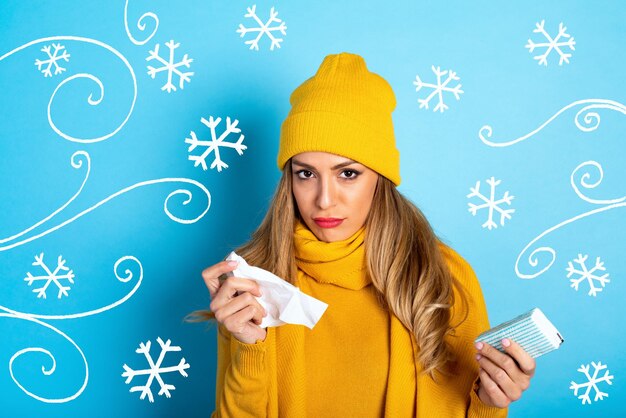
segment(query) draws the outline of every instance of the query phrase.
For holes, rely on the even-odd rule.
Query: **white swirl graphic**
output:
[[[143,45],[149,41],[155,34],[158,30],[159,22],[157,15],[152,12],[147,12],[143,14],[137,22],[137,28],[143,32],[146,28],[146,24],[144,23],[144,19],[149,18],[155,22],[155,26],[152,32],[148,36],[145,40],[139,41],[135,38],[134,38],[130,32],[128,22],[128,0],[126,0],[124,10],[124,19],[125,29],[128,36],[131,41],[136,45]]]
[[[485,125],[480,128],[478,135],[481,141],[487,145],[494,147],[506,147],[525,140],[538,132],[563,112],[571,108],[579,105],[588,104],[579,111],[577,113],[574,119],[576,125],[581,131],[588,132],[597,129],[600,123],[600,117],[598,113],[589,111],[596,108],[614,110],[626,115],[626,105],[612,100],[600,99],[586,99],[576,101],[564,107],[533,131],[519,138],[506,142],[493,142],[487,139],[492,137],[493,130],[490,125]],[[583,118],[584,127],[579,120],[582,113],[585,113]]]
[[[78,78],[88,78],[93,81],[99,86],[100,90],[99,98],[93,101],[91,93],[87,100],[88,104],[94,106],[99,104],[102,100],[104,96],[104,87],[98,78],[90,74],[82,73],[71,76],[62,81],[56,88],[53,93],[48,104],[48,120],[51,127],[58,135],[72,142],[85,143],[90,143],[99,142],[107,139],[119,132],[129,119],[133,111],[137,96],[137,83],[134,71],[126,58],[118,51],[109,45],[95,39],[72,36],[54,36],[52,37],[40,38],[27,43],[16,48],[0,57],[0,63],[6,58],[18,52],[35,44],[53,41],[66,40],[90,43],[104,48],[116,55],[127,67],[133,79],[133,99],[129,110],[124,120],[114,131],[102,136],[95,138],[78,138],[68,135],[57,128],[52,119],[51,112],[51,106],[54,98],[59,88],[71,80]]]
[[[599,174],[598,180],[594,183],[587,183],[591,176],[591,173],[587,170],[581,175],[580,182],[581,186],[587,189],[592,189],[598,186],[601,182],[603,178],[603,170],[601,165],[595,161],[587,161],[580,164],[572,173],[570,178],[572,187],[578,196],[582,199],[590,203],[597,204],[613,204],[622,202],[626,200],[626,196],[614,199],[591,199],[581,192],[575,181],[575,175],[579,170],[586,169],[591,166],[596,169]]]
[[[118,268],[121,263],[127,260],[130,260],[136,263],[139,267],[139,277],[134,287],[127,295],[115,302],[98,309],[73,314],[57,315],[45,315],[13,310],[4,306],[0,305],[0,309],[17,316],[27,316],[31,318],[35,318],[51,320],[60,320],[80,318],[98,314],[111,309],[123,303],[131,297],[137,290],[141,286],[143,277],[143,267],[140,261],[135,256],[124,256],[116,261],[114,268],[115,275],[119,281],[125,283],[131,280],[133,277],[132,271],[127,268],[124,272],[127,277],[121,277],[118,272]]]
[[[533,279],[545,272],[551,267],[556,258],[556,252],[553,248],[546,246],[537,248],[530,253],[527,260],[529,265],[536,268],[539,264],[538,254],[544,253],[548,255],[547,265],[537,272],[528,274],[521,273],[519,269],[519,265],[523,255],[538,241],[552,232],[568,224],[589,216],[616,208],[626,206],[626,197],[616,199],[598,200],[589,198],[583,194],[574,182],[574,178],[577,171],[584,167],[592,166],[599,170],[600,178],[597,182],[590,184],[586,183],[590,176],[589,171],[582,175],[580,179],[581,186],[587,188],[594,188],[598,186],[603,178],[603,173],[602,168],[596,161],[588,161],[581,164],[572,172],[571,177],[572,186],[574,190],[580,198],[590,203],[606,205],[605,206],[583,213],[562,222],[546,230],[539,235],[527,244],[518,256],[515,265],[515,271],[518,277],[522,279]],[[545,259],[541,264],[545,264]]]
[[[200,215],[192,219],[186,219],[180,218],[172,214],[168,208],[168,203],[171,197],[178,194],[182,194],[188,197],[182,202],[183,206],[189,204],[192,199],[192,194],[189,190],[183,189],[178,189],[170,193],[165,200],[163,209],[169,218],[179,223],[188,224],[195,223],[205,215],[209,209],[211,204],[211,196],[207,188],[196,180],[185,178],[162,178],[140,182],[125,188],[113,194],[62,223],[36,235],[30,237],[4,246],[0,246],[0,251],[5,251],[32,241],[48,234],[72,222],[76,219],[93,210],[101,205],[118,196],[132,190],[143,186],[160,183],[166,183],[170,182],[175,183],[179,182],[193,184],[202,190],[207,195],[207,207]],[[88,162],[88,170],[82,185],[78,192],[67,202],[53,213],[29,228],[12,236],[13,237],[3,238],[0,242],[5,243],[23,235],[50,219],[70,204],[80,193],[89,175],[90,161],[88,153],[84,151],[79,151],[72,156],[72,165],[75,166],[73,158],[77,155],[83,155]],[[80,167],[81,163],[79,163],[77,168]]]
[[[85,355],[78,345],[68,336],[58,329],[46,323],[27,315],[0,312],[0,317],[19,319],[36,323],[52,330],[71,343],[80,354],[83,360],[85,371],[85,376],[82,385],[77,392],[70,396],[63,398],[44,398],[33,393],[26,388],[15,375],[13,368],[14,361],[19,357],[28,353],[38,352],[46,354],[52,360],[52,365],[48,370],[43,365],[41,369],[44,375],[48,376],[54,373],[56,369],[56,360],[50,351],[40,347],[31,347],[20,350],[13,355],[9,362],[9,369],[11,377],[18,387],[25,393],[31,397],[40,401],[48,403],[64,403],[75,399],[83,392],[88,382],[89,372],[88,364]],[[5,310],[1,305],[0,309]]]
[[[32,241],[48,234],[72,222],[76,219],[80,217],[121,194],[125,193],[136,188],[152,184],[171,182],[177,182],[190,183],[195,185],[202,189],[207,196],[208,202],[206,209],[197,217],[189,220],[181,218],[175,216],[168,210],[167,205],[170,198],[177,194],[183,194],[187,196],[187,200],[183,201],[183,205],[187,205],[192,199],[192,195],[190,191],[185,189],[178,189],[170,193],[165,200],[164,205],[164,211],[171,219],[177,222],[187,224],[194,223],[203,217],[209,209],[211,201],[211,197],[209,191],[200,183],[194,180],[186,178],[163,178],[140,182],[125,188],[113,194],[62,223],[30,238],[5,246],[0,246],[0,251],[4,251]]]
[[[78,191],[64,204],[52,213],[32,226],[12,236],[4,238],[0,238],[0,244],[10,241],[27,233],[36,228],[40,225],[46,222],[67,207],[81,192],[84,187],[89,176],[91,165],[89,154],[84,151],[76,151],[71,158],[71,163],[72,167],[78,169],[82,167],[83,160],[77,157],[83,157],[87,164],[86,173],[82,183]]]

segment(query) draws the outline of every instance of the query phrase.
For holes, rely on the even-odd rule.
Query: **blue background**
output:
[[[71,155],[81,150],[90,154],[91,173],[80,195],[52,219],[18,238],[0,243],[0,415],[10,417],[209,416],[215,403],[216,328],[181,322],[189,311],[208,307],[209,295],[199,273],[245,240],[260,223],[280,175],[275,163],[280,125],[289,111],[289,94],[316,71],[325,55],[344,51],[362,54],[369,68],[389,81],[398,99],[393,121],[401,157],[402,192],[423,210],[438,234],[471,263],[480,279],[493,326],[538,305],[567,339],[559,350],[540,358],[529,390],[510,407],[510,417],[559,416],[617,417],[626,415],[623,319],[626,315],[624,240],[626,89],[624,84],[626,7],[622,1],[431,2],[421,1],[372,2],[334,1],[257,3],[257,14],[265,22],[273,5],[287,27],[281,47],[270,50],[267,37],[260,40],[259,51],[250,50],[236,30],[240,23],[254,25],[244,16],[251,3],[236,1],[130,1],[127,22],[133,37],[144,41],[155,26],[149,19],[144,34],[135,27],[141,14],[151,11],[159,17],[158,31],[144,45],[133,44],[124,27],[124,1],[111,2],[59,1],[4,1],[0,3],[0,238],[13,236],[48,216],[78,192],[87,170],[70,166]],[[205,139],[210,134],[199,118],[217,117],[238,119],[247,148],[240,157],[232,148],[221,152],[229,167],[220,172],[192,166],[185,141],[192,130]],[[142,375],[125,384],[122,364],[138,369],[145,367],[145,358],[135,352],[141,342],[152,341],[153,357],[158,357],[157,336],[182,349],[166,355],[163,365],[174,365],[186,358],[188,378],[176,373],[163,374],[164,381],[175,386],[170,398],[157,395],[158,385],[153,382],[154,404],[128,389],[145,381]],[[180,43],[175,58],[190,54],[192,81],[170,93],[161,90],[165,74],[150,79],[147,72],[149,50],[172,39]],[[63,74],[45,78],[34,63],[49,40],[9,53],[27,43],[51,36],[85,37],[110,45],[129,62],[136,79],[136,101],[125,124],[135,93],[131,70],[109,50],[88,42],[60,40],[71,56]],[[473,217],[468,210],[470,188],[480,181],[483,194],[489,177],[501,180],[495,195],[514,194],[512,218],[491,231],[481,226],[487,216],[485,209]],[[442,113],[420,108],[417,101],[431,91],[415,92],[415,76],[433,83],[432,65],[457,72],[463,91],[459,100],[444,94],[449,109]],[[27,273],[40,274],[34,256],[44,252],[46,265],[53,267],[61,254],[76,276],[68,297],[57,298],[53,284],[44,300],[23,280]],[[551,227],[606,205],[582,200],[571,187],[570,174],[585,161],[597,161],[605,172],[597,188],[582,191],[592,199],[616,201],[615,207],[561,226],[521,254],[526,245]],[[576,42],[569,64],[559,66],[556,51],[549,54],[547,66],[540,66],[526,48],[527,40],[544,41],[533,29],[544,18],[546,31],[554,37],[562,21]],[[570,287],[566,267],[579,253],[603,260],[611,282],[595,297]],[[493,126],[492,142],[508,142],[531,133],[560,110],[578,100],[613,101],[613,108],[595,109],[602,123],[586,133],[573,122],[584,103],[568,109],[527,139],[507,147],[487,146],[477,135],[483,125]],[[199,187],[179,181],[160,182],[123,193],[57,230],[22,244],[17,242],[51,229],[124,189],[144,181],[174,178],[195,180],[205,186],[211,194],[209,211],[195,223],[176,223],[162,210],[167,195],[183,187],[194,195],[190,204],[183,205],[186,195],[174,195],[166,205],[175,217],[194,219],[207,209],[208,199]],[[593,361],[607,364],[614,383],[598,385],[610,397],[584,406],[568,386],[586,381],[577,368]],[[131,262],[118,269],[120,277],[128,267],[135,276],[125,284],[115,277],[114,264],[124,256],[137,257],[143,269],[142,283],[127,301],[98,314],[70,319],[18,319],[9,315],[10,310],[38,315],[66,315],[102,308],[124,298],[138,282],[140,266]],[[86,72],[101,80],[105,93],[100,105],[89,106],[87,96],[99,97],[99,85],[87,78],[73,79],[58,89],[51,106],[52,121],[69,136],[93,139],[121,129],[105,141],[82,143],[65,139],[51,128],[47,114],[48,102],[63,79]],[[53,354],[57,369],[47,377],[40,370],[52,368],[52,358],[41,352],[24,353],[9,368],[10,359],[27,347],[41,347]],[[555,259],[541,253],[537,268],[528,263],[528,253],[541,246],[553,248]],[[517,257],[521,274],[544,273],[523,281],[516,272]],[[44,323],[56,328],[77,344],[80,351]],[[48,402],[36,398],[76,398],[65,402]],[[599,172],[591,170],[588,183],[599,180]],[[87,375],[81,352],[89,365]]]

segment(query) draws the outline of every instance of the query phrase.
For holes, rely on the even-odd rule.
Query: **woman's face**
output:
[[[300,213],[307,226],[316,236],[320,241],[331,242],[347,239],[363,226],[370,209],[379,174],[356,161],[334,154],[325,152],[305,152],[294,155],[291,160],[293,176],[293,193]],[[338,224],[320,222],[318,218],[335,218],[343,221]]]

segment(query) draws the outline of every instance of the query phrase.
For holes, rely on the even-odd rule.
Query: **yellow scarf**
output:
[[[298,281],[303,272],[320,282],[331,283],[355,290],[361,289],[371,283],[370,277],[366,274],[365,261],[365,225],[347,239],[330,243],[319,240],[305,225],[298,221],[294,233],[296,262],[298,266]],[[385,402],[385,418],[392,418],[414,417],[417,410],[416,377],[420,370],[416,357],[416,344],[413,336],[394,314],[390,312],[390,355],[389,372]],[[276,347],[280,347],[280,355],[285,367],[277,378],[282,382],[280,396],[285,399],[286,408],[280,411],[281,416],[294,417],[304,417],[306,413],[305,383],[306,369],[304,354],[304,335],[302,326],[283,326],[274,328],[276,336]]]

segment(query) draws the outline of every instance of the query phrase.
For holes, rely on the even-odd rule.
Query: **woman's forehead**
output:
[[[339,164],[343,165],[354,164],[359,164],[357,161],[337,154],[320,151],[311,151],[297,154],[292,157],[292,163],[298,165],[308,166],[323,165],[334,165]]]

